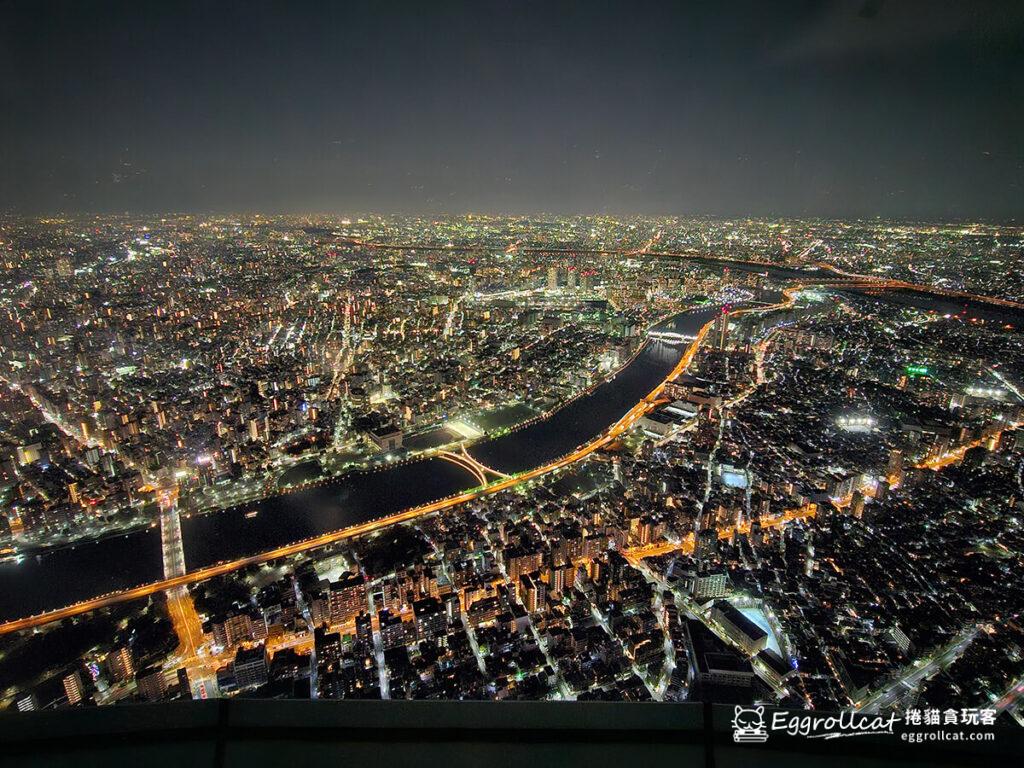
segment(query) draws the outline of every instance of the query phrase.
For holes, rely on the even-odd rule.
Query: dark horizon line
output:
[[[1024,227],[1024,223],[1015,218],[980,217],[925,218],[910,216],[856,215],[849,217],[832,215],[793,214],[652,213],[646,212],[564,212],[537,210],[529,212],[480,210],[476,211],[378,210],[344,211],[312,210],[308,211],[252,209],[246,211],[221,209],[193,210],[55,210],[30,213],[14,209],[4,209],[0,215],[9,218],[36,219],[118,216],[155,217],[237,217],[241,218],[264,217],[347,217],[378,216],[460,218],[475,216],[495,218],[523,218],[546,217],[592,219],[609,217],[626,219],[631,218],[734,221],[741,220],[770,222],[793,221],[843,223],[879,223],[927,225],[933,226],[971,224],[1008,227]]]

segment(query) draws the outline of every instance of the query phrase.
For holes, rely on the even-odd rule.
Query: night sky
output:
[[[365,2],[309,3],[44,2],[0,2],[0,210],[33,213],[93,211],[204,212],[639,213],[1021,221],[1024,212],[1024,3],[957,2],[637,2]]]

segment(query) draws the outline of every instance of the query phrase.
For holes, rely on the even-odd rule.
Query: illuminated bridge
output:
[[[652,339],[632,361],[607,381],[560,409],[518,431],[474,445],[472,456],[466,450],[424,460],[406,461],[376,472],[356,472],[337,480],[325,480],[301,490],[184,521],[184,541],[191,571],[167,567],[161,531],[144,530],[48,552],[38,557],[0,563],[0,634],[33,627],[58,619],[178,587],[250,565],[289,556],[462,504],[481,495],[498,492],[580,460],[607,444],[653,407],[663,385],[684,371],[721,309],[713,307],[684,313],[692,327],[683,331],[693,340],[686,347]],[[837,283],[878,286],[879,282],[852,275],[838,275]],[[467,471],[478,487],[464,491]],[[180,605],[181,621],[189,619],[188,606]],[[310,513],[311,505],[326,505],[324,509]],[[443,484],[437,479],[450,469]],[[172,525],[166,529],[175,538]]]
[[[161,536],[151,531],[134,533],[16,563],[0,563],[0,584],[12,588],[0,591],[0,608],[7,621],[0,625],[1,635],[170,589],[172,598],[182,594],[177,588],[258,563],[286,557],[447,509],[487,494],[496,493],[581,460],[619,436],[657,403],[662,387],[685,370],[719,309],[712,307],[684,313],[697,335],[688,347],[652,340],[621,370],[561,408],[519,430],[475,445],[472,456],[466,451],[385,466],[374,472],[353,472],[339,479],[316,482],[303,489],[187,520],[184,535],[189,571],[168,577],[165,572],[139,577],[139,571],[121,571],[145,562],[145,548],[151,545],[161,554]],[[184,600],[172,600],[175,623],[188,635],[194,612]],[[26,589],[45,597],[43,611],[27,609]],[[464,490],[466,471],[477,481],[475,488]],[[446,467],[450,467],[448,486],[437,484]],[[62,579],[69,572],[85,574],[80,580]],[[93,583],[114,588],[89,590]]]
[[[493,469],[481,463],[471,456],[463,443],[458,452],[444,451],[437,453],[438,457],[465,469],[474,475],[481,485],[486,485],[489,481],[489,477],[493,479],[509,479],[509,475]]]

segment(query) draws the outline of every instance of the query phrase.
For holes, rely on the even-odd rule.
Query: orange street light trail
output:
[[[164,590],[170,590],[217,576],[251,565],[267,562],[363,535],[390,526],[457,506],[486,495],[494,494],[580,461],[606,445],[631,427],[638,418],[656,407],[659,396],[667,383],[677,378],[690,365],[699,346],[713,324],[713,319],[702,327],[668,376],[650,393],[635,405],[609,429],[590,442],[558,460],[536,468],[454,496],[371,521],[288,544],[268,551],[210,566],[159,581],[103,595],[62,608],[0,624],[0,635],[32,628],[108,606],[145,597]],[[183,608],[179,605],[172,607],[172,616],[179,614],[175,624],[191,624],[180,616]],[[787,292],[787,301],[781,304],[757,308],[764,310],[785,306],[793,302],[793,292]],[[186,630],[183,645],[193,645]],[[473,465],[481,467],[472,457],[468,457]],[[735,314],[751,310],[737,310]]]
[[[715,322],[711,320],[700,329],[674,368],[655,389],[635,405],[605,432],[575,451],[553,462],[463,493],[375,520],[313,537],[260,553],[195,570],[189,573],[82,601],[73,605],[0,624],[0,635],[29,629],[98,609],[148,596],[158,592],[195,583],[249,566],[289,556],[367,534],[377,530],[457,506],[481,497],[502,491],[580,461],[608,444],[630,428],[642,416],[657,407],[658,399],[665,386],[683,373],[690,365],[700,345]],[[786,301],[773,305],[735,310],[732,315],[783,308],[791,305],[800,286],[784,290]],[[804,510],[796,512],[790,520],[813,516]],[[944,463],[951,463],[963,455],[957,451],[958,457]],[[937,468],[945,464],[938,462],[930,466]],[[473,466],[483,467],[470,457]],[[182,642],[191,646],[193,642],[189,639]],[[673,549],[686,548],[677,544]],[[638,557],[650,556],[646,552]],[[720,536],[730,534],[720,531]]]

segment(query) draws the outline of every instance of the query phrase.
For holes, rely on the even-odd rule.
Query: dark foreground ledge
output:
[[[907,743],[898,735],[852,737],[827,741],[792,737],[774,731],[765,744],[735,744],[732,731],[733,707],[690,704],[614,703],[304,701],[238,699],[20,713],[0,713],[0,766],[119,766],[193,768],[336,765],[392,768],[398,766],[461,768],[572,766],[635,768],[642,766],[758,766],[796,768],[826,764],[866,766],[1014,764],[1024,749],[1024,729],[1004,725],[983,729],[995,733],[994,741]]]

